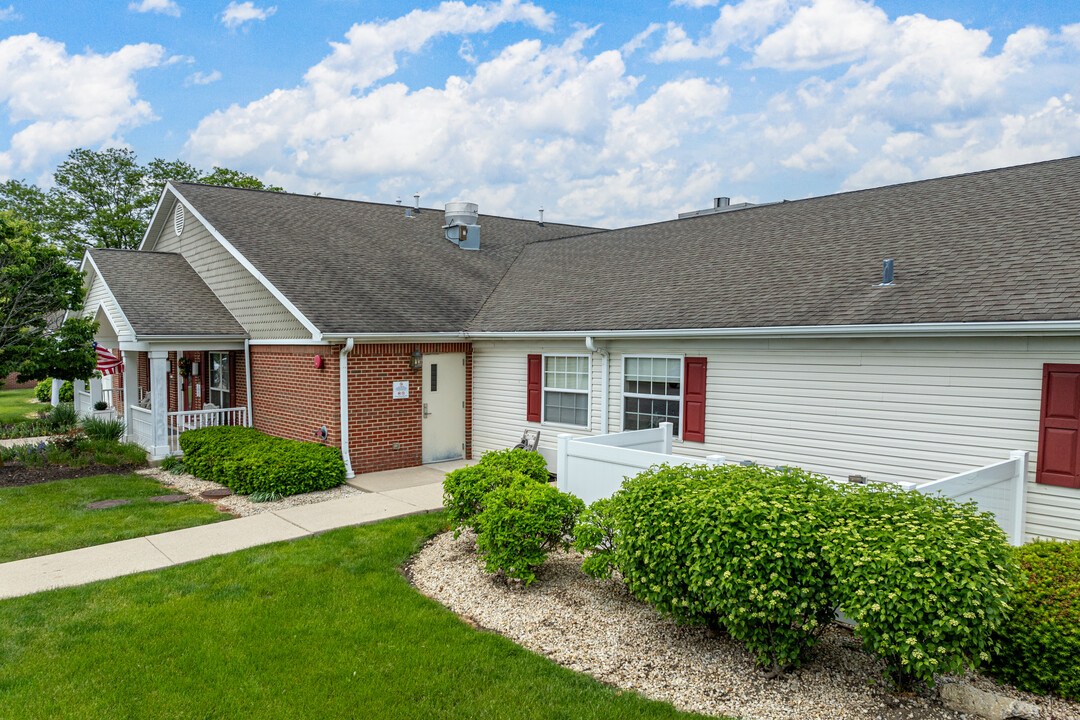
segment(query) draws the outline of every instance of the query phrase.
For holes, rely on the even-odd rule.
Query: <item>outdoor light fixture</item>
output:
[[[410,357],[409,368],[415,371],[421,370],[423,366],[422,355],[418,349],[413,351]]]

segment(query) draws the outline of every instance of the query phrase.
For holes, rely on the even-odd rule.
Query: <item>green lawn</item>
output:
[[[148,478],[132,474],[127,476],[108,475],[50,482],[30,486],[0,489],[0,562],[52,553],[229,519],[230,515],[218,512],[211,504],[189,501],[177,504],[150,503],[147,498],[176,492]],[[131,504],[102,510],[87,510],[84,505],[95,501],[119,498],[133,500]]]
[[[11,424],[26,419],[28,415],[45,406],[32,402],[35,392],[33,388],[22,390],[0,390],[0,424]]]
[[[689,718],[669,707],[599,683],[561,667],[497,635],[475,631],[443,607],[414,591],[397,569],[425,538],[443,528],[446,516],[430,513],[248,550],[168,569],[0,602],[0,718],[276,718],[317,719],[352,718]]]

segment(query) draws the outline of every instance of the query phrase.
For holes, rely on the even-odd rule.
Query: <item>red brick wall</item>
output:
[[[326,444],[340,447],[338,348],[326,346],[272,345],[251,345],[253,423],[256,430],[277,436],[304,441],[316,441],[315,431],[323,426],[327,427],[329,434]],[[245,393],[242,361],[240,357],[236,376],[238,392]],[[314,367],[314,358],[317,354],[324,358],[324,366],[321,370]]]
[[[471,457],[471,345],[467,343],[442,343],[438,344],[358,344],[349,355],[350,451],[352,464],[356,474],[421,465],[422,458],[422,419],[423,385],[420,371],[409,370],[410,354],[417,349],[422,353],[466,353],[466,457]],[[392,391],[393,381],[410,380],[410,396],[406,399],[393,399]]]
[[[472,371],[471,345],[467,343],[435,344],[359,344],[349,354],[350,456],[356,474],[420,465],[422,458],[421,421],[423,394],[420,372],[409,370],[410,354],[417,349],[424,353],[466,353],[466,456],[471,458],[471,393]],[[325,425],[329,433],[326,444],[340,447],[339,362],[340,346],[255,345],[251,346],[254,426],[262,432],[298,440],[314,441],[315,430]],[[392,385],[397,380],[410,380],[409,399],[393,400]],[[316,369],[313,363],[316,355],[323,356],[324,368]],[[242,386],[242,359],[238,364],[237,385]]]
[[[17,381],[18,372],[13,372],[5,378],[0,386],[4,389],[8,390],[17,389],[27,389],[36,387],[37,381],[32,380],[21,383]]]

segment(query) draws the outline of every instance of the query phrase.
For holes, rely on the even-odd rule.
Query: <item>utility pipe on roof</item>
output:
[[[355,476],[351,463],[349,448],[349,417],[348,394],[348,375],[347,356],[354,346],[354,340],[351,336],[346,341],[339,355],[340,387],[340,427],[341,453],[346,472],[346,478],[351,479]]]
[[[607,434],[609,426],[609,354],[608,350],[598,347],[595,343],[593,336],[588,336],[584,339],[588,351],[597,353],[601,355],[603,363],[602,367],[601,408],[601,425],[600,430],[601,434]]]

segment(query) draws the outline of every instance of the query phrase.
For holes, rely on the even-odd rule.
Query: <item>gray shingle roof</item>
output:
[[[105,249],[92,249],[90,256],[138,337],[167,336],[234,336],[245,337],[247,333],[200,277],[181,255],[173,253]]]
[[[535,240],[581,234],[595,229],[551,223],[540,226],[535,222],[480,215],[480,252],[462,251],[443,237],[444,214],[441,210],[424,209],[416,218],[408,219],[402,206],[180,183],[175,184],[181,194],[321,331],[327,334],[373,332],[451,332],[463,330],[524,246]]]
[[[467,328],[471,331],[529,331],[671,329],[909,323],[1072,320],[1080,318],[1080,158],[1065,159],[810,199],[532,244],[524,250]],[[885,258],[895,259],[895,286],[877,289]]]

